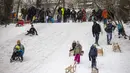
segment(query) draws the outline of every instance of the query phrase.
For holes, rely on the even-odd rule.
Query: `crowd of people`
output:
[[[76,11],[73,7],[72,11],[70,8],[66,8],[60,7],[56,10],[56,19],[54,19],[54,16],[52,10],[49,8],[46,9],[46,10],[43,8],[37,8],[33,6],[29,8],[22,8],[21,11],[21,15],[23,20],[32,22],[33,23],[41,22],[42,23],[47,23],[52,22],[50,23],[59,22],[69,22],[69,20],[73,20],[71,21],[75,22],[77,21],[80,22],[86,21],[86,13],[85,9],[79,9],[79,11]]]

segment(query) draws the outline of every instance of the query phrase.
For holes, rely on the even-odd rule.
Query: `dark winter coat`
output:
[[[32,20],[33,16],[36,15],[36,8],[32,6],[32,7],[28,9],[28,20]]]
[[[78,11],[77,15],[77,19],[82,19],[83,13],[81,9],[80,11]]]
[[[30,27],[29,33],[35,34],[38,35],[37,31],[33,26],[31,29]]]
[[[72,10],[71,14],[71,18],[76,18],[76,11],[74,10]]]
[[[57,16],[57,21],[60,22],[61,22],[62,16],[63,15],[59,14]]]
[[[62,15],[62,10],[61,12],[62,7],[59,7],[57,11],[59,12],[57,13]]]
[[[112,32],[114,28],[115,27],[111,24],[113,23],[110,23],[106,25],[105,31],[108,33],[112,33]]]
[[[67,10],[65,8],[64,13],[65,18],[67,18]]]
[[[71,13],[69,8],[68,10],[67,8],[67,17],[69,18]]]
[[[98,10],[96,15],[97,19],[101,21],[102,19],[102,10],[100,9]]]
[[[45,12],[43,8],[42,11],[41,9],[39,16],[40,14],[39,18],[40,16],[40,22],[44,22],[45,16]]]
[[[95,34],[99,34],[101,32],[101,28],[99,24],[95,22],[94,23],[93,27],[92,25],[92,30],[93,36]]]
[[[96,11],[94,9],[92,12],[93,17],[94,16],[96,16]]]
[[[89,59],[92,57],[97,57],[97,48],[93,45],[92,45],[89,52]]]
[[[28,12],[27,9],[23,8],[22,7],[21,12],[23,16],[27,15]]]

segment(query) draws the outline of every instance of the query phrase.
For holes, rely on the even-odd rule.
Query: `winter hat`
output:
[[[21,43],[19,39],[17,42],[17,44],[20,44]]]

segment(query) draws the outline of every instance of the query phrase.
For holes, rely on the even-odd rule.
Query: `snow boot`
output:
[[[125,39],[127,39],[125,35],[124,38]]]

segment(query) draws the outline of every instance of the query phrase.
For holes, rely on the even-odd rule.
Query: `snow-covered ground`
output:
[[[84,52],[85,52],[83,56],[81,56],[81,63],[77,65],[76,72],[77,73],[91,73],[91,62],[89,61],[88,54],[90,47],[94,42],[94,38],[92,35],[92,22],[86,22],[82,23],[52,23],[45,24],[47,23],[42,23],[34,24],[37,30],[39,35],[30,37],[31,36],[25,36],[26,32],[30,27],[30,25],[26,25],[23,27],[13,27],[15,26],[14,24],[10,25],[5,28],[1,26],[0,29],[0,73],[65,73],[65,68],[70,65],[74,63],[74,57],[69,57],[69,50],[73,41],[74,40],[78,40],[82,44]],[[121,47],[122,53],[112,51],[112,46],[106,44],[106,34],[104,30],[101,31],[104,32],[100,34],[99,45],[103,48],[104,52],[104,56],[98,56],[97,59],[97,66],[99,70],[99,73],[129,73],[130,71],[130,55],[129,57],[130,52],[129,43],[130,45],[130,40],[122,38],[119,39],[117,35],[117,29],[113,34],[113,38],[112,42],[117,42],[119,43]],[[24,61],[22,63],[20,62],[16,62],[10,63],[10,58],[12,54],[13,48],[16,43],[17,40],[21,40],[22,43],[25,47]],[[130,33],[130,27],[128,24],[126,27],[125,25],[126,31],[129,35]],[[104,24],[101,24],[102,28],[103,27],[102,25]]]

